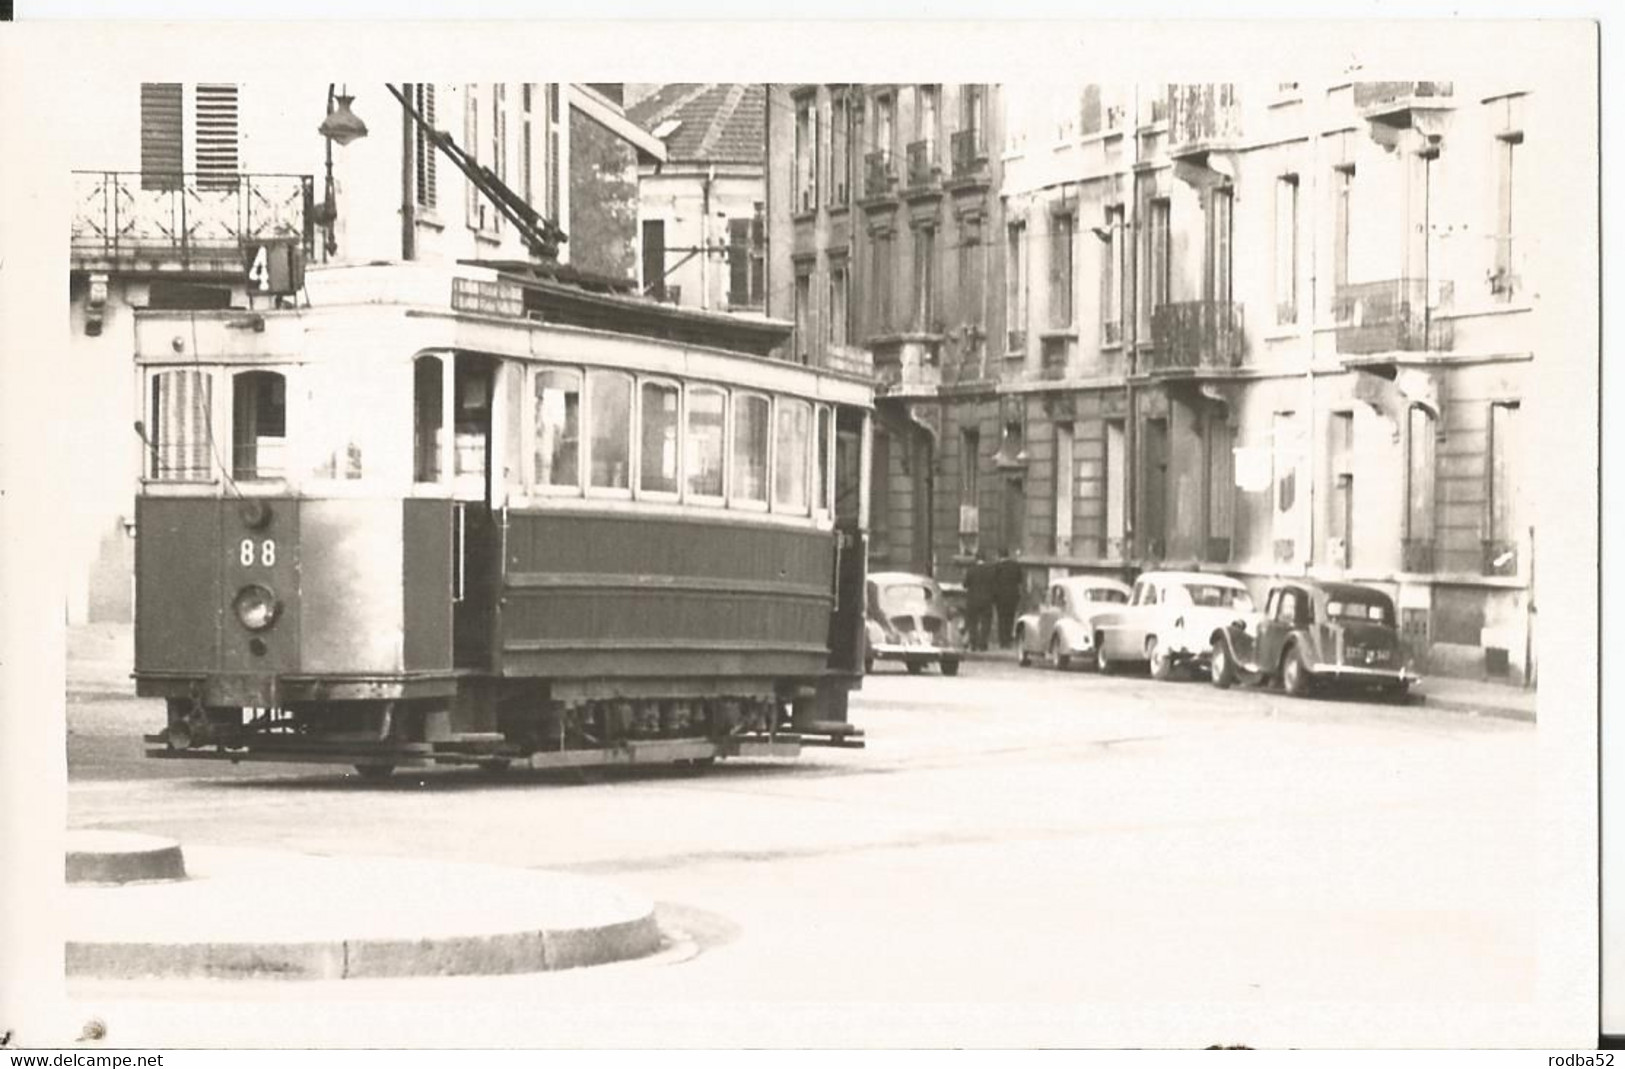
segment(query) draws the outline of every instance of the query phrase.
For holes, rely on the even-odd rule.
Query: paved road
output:
[[[605,876],[656,899],[675,946],[655,960],[537,977],[286,985],[263,983],[143,986],[82,982],[74,990],[89,1008],[120,1017],[124,1042],[214,1036],[197,1013],[168,1000],[229,997],[268,1005],[232,1017],[233,1043],[605,1045],[1283,1044],[1428,1045],[1520,1033],[1537,980],[1535,731],[1525,724],[1351,701],[1302,701],[1271,693],[970,662],[959,679],[886,673],[870,679],[854,711],[871,738],[867,751],[812,751],[796,765],[725,764],[701,776],[663,770],[588,775],[444,771],[365,786],[342,770],[145,762],[129,736],[162,718],[154,703],[83,702],[70,709],[70,824],[169,834],[187,842],[496,862]],[[460,1000],[456,1031],[420,1003]]]

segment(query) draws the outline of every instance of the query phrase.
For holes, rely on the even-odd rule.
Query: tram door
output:
[[[479,354],[457,353],[455,360],[452,406],[454,441],[453,497],[453,662],[456,667],[485,668],[494,665],[497,632],[495,614],[500,594],[502,557],[499,518],[493,508],[495,485],[493,450],[493,401],[499,362]]]
[[[831,652],[829,667],[838,671],[858,672],[861,664],[864,605],[865,566],[868,550],[863,526],[862,503],[867,492],[863,460],[863,411],[838,407],[835,432],[835,528],[837,540],[836,569],[836,604],[830,620],[829,644]]]

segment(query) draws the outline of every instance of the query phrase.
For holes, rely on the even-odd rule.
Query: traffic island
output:
[[[148,881],[180,880],[186,877],[183,855],[178,842],[160,837],[117,831],[82,830],[66,833],[65,877],[68,884],[105,884],[116,885]]]
[[[392,858],[338,858],[196,846],[187,850],[188,879],[165,882],[70,884],[66,897],[68,920],[66,969],[69,976],[122,980],[195,978],[317,980],[526,973],[609,963],[649,955],[662,946],[652,902],[604,882],[559,874],[468,864],[444,864]]]

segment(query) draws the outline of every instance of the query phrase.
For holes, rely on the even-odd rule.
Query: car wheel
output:
[[[1236,673],[1229,656],[1228,644],[1221,638],[1215,638],[1211,646],[1209,664],[1211,683],[1222,690],[1228,688],[1236,682]]]
[[[1060,634],[1055,634],[1050,641],[1048,651],[1048,659],[1051,666],[1058,670],[1064,670],[1068,668],[1070,663],[1070,656],[1064,649]]]
[[[940,667],[942,674],[949,677],[957,676],[960,668],[960,661],[956,660],[945,660],[941,662]]]
[[[1095,639],[1095,668],[1101,675],[1110,674],[1112,670],[1112,664],[1106,650],[1102,635],[1096,634]]]
[[[1309,694],[1310,674],[1298,648],[1294,645],[1288,649],[1283,660],[1281,671],[1282,684],[1287,693],[1301,698]]]
[[[925,667],[925,662],[914,660],[906,661],[906,668],[909,674],[916,675],[922,673]]]
[[[875,666],[875,659],[871,656],[864,658],[864,671],[866,675],[873,674]]]
[[[1406,704],[1409,699],[1409,683],[1398,683],[1385,686],[1381,692],[1383,700],[1392,704]]]
[[[1148,641],[1147,654],[1151,678],[1160,681],[1168,681],[1173,676],[1173,661],[1171,653],[1160,643],[1155,638]]]
[[[1021,667],[1029,667],[1032,662],[1031,653],[1027,647],[1025,629],[1019,626],[1015,632],[1015,640],[1018,650],[1018,662]]]

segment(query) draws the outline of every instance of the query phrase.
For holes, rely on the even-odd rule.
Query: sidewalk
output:
[[[1425,676],[1410,694],[1409,704],[1469,714],[1532,722],[1536,721],[1537,694],[1535,690],[1512,685],[1444,676]],[[965,651],[966,660],[1016,663],[1017,657],[1014,649],[1005,650]]]

